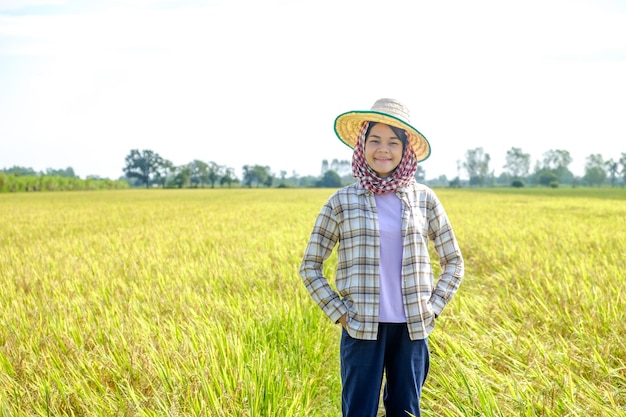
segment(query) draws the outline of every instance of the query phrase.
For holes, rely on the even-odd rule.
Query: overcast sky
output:
[[[606,159],[617,160],[626,149],[626,1],[588,0],[471,1],[266,0],[161,1],[153,0],[0,0],[0,169],[17,165],[37,170],[73,168],[79,176],[119,177],[130,149],[150,149],[179,166],[197,159],[234,168],[238,176],[243,165],[268,165],[275,174],[319,175],[322,159],[351,159],[351,150],[337,139],[332,128],[335,117],[344,111],[369,109],[378,97],[396,97],[410,108],[412,124],[430,140],[433,155],[422,164],[429,179],[444,174],[453,179],[468,149],[483,148],[491,157],[491,170],[501,173],[507,150],[516,147],[531,155],[532,165],[550,149],[568,150],[574,160],[569,169],[582,176],[587,155],[599,153]]]

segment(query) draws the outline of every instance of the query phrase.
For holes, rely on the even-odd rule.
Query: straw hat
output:
[[[370,110],[362,111],[352,111],[341,114],[335,120],[334,128],[335,132],[341,141],[353,149],[356,144],[360,130],[364,121],[377,122],[382,123],[404,129],[408,134],[408,140],[414,151],[419,162],[426,160],[430,156],[431,150],[428,140],[415,128],[410,124],[409,111],[403,104],[393,99],[384,98],[376,101]]]

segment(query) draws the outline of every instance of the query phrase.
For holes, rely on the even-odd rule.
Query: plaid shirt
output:
[[[380,238],[376,205],[374,195],[362,187],[357,182],[334,193],[322,208],[315,222],[300,268],[300,274],[310,295],[332,321],[337,322],[341,316],[347,313],[347,330],[351,336],[358,339],[376,340],[378,331],[379,293],[379,272]],[[434,192],[426,186],[413,181],[405,187],[397,190],[396,194],[402,202],[402,225],[403,247],[402,274],[402,293],[409,334],[413,340],[426,338],[434,328],[436,319],[458,289],[464,273],[463,259],[453,231],[444,209]],[[323,264],[329,257],[337,244],[338,263],[335,280],[336,292],[323,274]],[[432,241],[437,252],[442,270],[435,285],[434,276],[428,249],[428,240]]]

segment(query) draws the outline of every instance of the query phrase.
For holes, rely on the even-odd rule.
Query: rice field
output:
[[[0,416],[340,416],[339,327],[329,322],[307,294],[298,275],[300,260],[317,212],[333,189],[237,189],[229,190],[121,190],[115,191],[0,194]],[[424,416],[626,416],[626,189],[451,190],[436,190],[453,223],[466,261],[466,275],[459,292],[445,310],[430,340],[433,362],[422,400]],[[332,260],[327,272],[333,277]]]

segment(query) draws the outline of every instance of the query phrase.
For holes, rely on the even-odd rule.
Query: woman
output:
[[[377,416],[383,374],[385,378],[383,400],[387,417],[414,415],[419,417],[421,391],[429,370],[428,336],[434,328],[436,320],[458,289],[464,272],[463,259],[452,228],[444,209],[433,191],[429,188],[416,182],[414,176],[418,163],[430,156],[430,146],[425,137],[410,124],[408,109],[394,99],[379,99],[369,111],[353,111],[341,114],[335,119],[335,131],[340,140],[353,149],[352,170],[358,181],[335,192],[323,206],[315,222],[300,268],[300,273],[307,290],[328,317],[343,327],[340,346],[342,389],[342,411],[344,417]],[[338,260],[334,290],[325,276],[323,266],[337,244]],[[428,240],[432,241],[442,267],[441,273],[435,282],[428,250]]]

